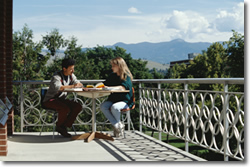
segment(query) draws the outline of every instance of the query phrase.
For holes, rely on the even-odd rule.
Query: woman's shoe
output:
[[[124,136],[124,132],[125,126],[122,122],[119,122],[119,127],[120,135],[119,133],[120,136]]]
[[[119,129],[114,127],[113,128],[113,133],[115,137],[119,137],[120,135]]]

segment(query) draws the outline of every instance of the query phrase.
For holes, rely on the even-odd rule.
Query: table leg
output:
[[[96,132],[96,99],[94,98],[92,98],[92,132]]]
[[[81,135],[72,136],[72,138],[70,139],[77,140],[85,140],[89,137],[91,133],[85,133]]]
[[[94,98],[92,98],[92,132],[88,133],[85,133],[81,135],[73,136],[72,139],[75,140],[86,140],[84,141],[89,142],[96,138],[109,140],[114,141],[114,140],[111,136],[111,135],[98,132],[96,132],[96,99]]]
[[[95,132],[92,132],[92,134],[91,132],[89,136],[86,140],[86,142],[88,142],[92,141],[95,137]]]
[[[113,136],[112,138],[110,134],[106,134],[98,132],[95,132],[95,138],[104,139],[114,141]]]
[[[96,138],[100,139],[104,139],[114,141],[113,137],[111,137],[111,135],[98,132],[91,132],[89,133],[85,133],[81,135],[77,135],[72,137],[73,140],[85,140],[85,142],[89,142]]]

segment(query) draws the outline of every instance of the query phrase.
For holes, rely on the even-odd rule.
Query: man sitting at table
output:
[[[67,127],[71,127],[75,120],[77,116],[82,109],[82,107],[79,103],[66,99],[67,93],[68,92],[60,92],[62,91],[66,88],[68,88],[83,87],[83,86],[73,73],[74,71],[74,67],[75,61],[72,59],[64,59],[62,62],[62,70],[55,73],[52,78],[50,84],[49,88],[44,98],[43,102],[43,106],[47,108],[55,110],[58,114],[58,120],[56,124],[56,131],[60,133],[62,136],[67,137],[72,137],[70,136],[72,135],[67,132]]]

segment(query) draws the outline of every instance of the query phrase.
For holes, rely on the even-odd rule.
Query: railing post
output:
[[[158,115],[159,113],[158,118],[158,128],[159,136],[159,140],[162,141],[162,133],[161,122],[162,124],[161,118],[162,120],[161,115],[161,110],[160,106],[161,100],[161,83],[158,83],[158,95],[157,99],[158,107]]]
[[[142,95],[141,94],[141,81],[139,84],[139,131],[142,132],[142,117],[141,104]]]
[[[224,98],[223,113],[223,120],[224,120],[223,122],[224,126],[223,124],[224,128],[223,140],[224,156],[224,161],[228,161],[228,155],[227,140],[228,134],[227,132],[229,124],[227,118],[226,114],[227,116],[228,105],[228,83],[225,82],[224,85]]]
[[[184,86],[184,102],[183,111],[185,119],[184,129],[185,137],[185,151],[188,152],[189,152],[189,149],[188,144],[189,144],[188,140],[188,136],[187,132],[188,133],[187,125],[188,121],[187,123],[188,117],[187,109],[188,101],[188,85],[185,81]]]
[[[24,122],[24,108],[23,104],[24,100],[23,93],[23,84],[21,81],[20,88],[20,97],[21,95],[20,102],[20,109],[21,123],[21,132],[23,132]]]

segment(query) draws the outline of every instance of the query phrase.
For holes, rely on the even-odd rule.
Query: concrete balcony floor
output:
[[[11,137],[8,138],[8,152],[7,156],[0,156],[0,160],[4,163],[9,163],[5,161],[205,161],[205,160],[179,149],[137,131],[133,132],[128,131],[126,134],[126,138],[116,138],[114,141],[110,141],[101,139],[95,139],[91,142],[87,143],[82,140],[72,140],[69,138],[64,138],[57,134],[53,140],[52,138],[52,132],[43,132],[41,136],[37,133],[27,132],[29,133],[16,133]],[[79,131],[77,134],[81,134]]]

